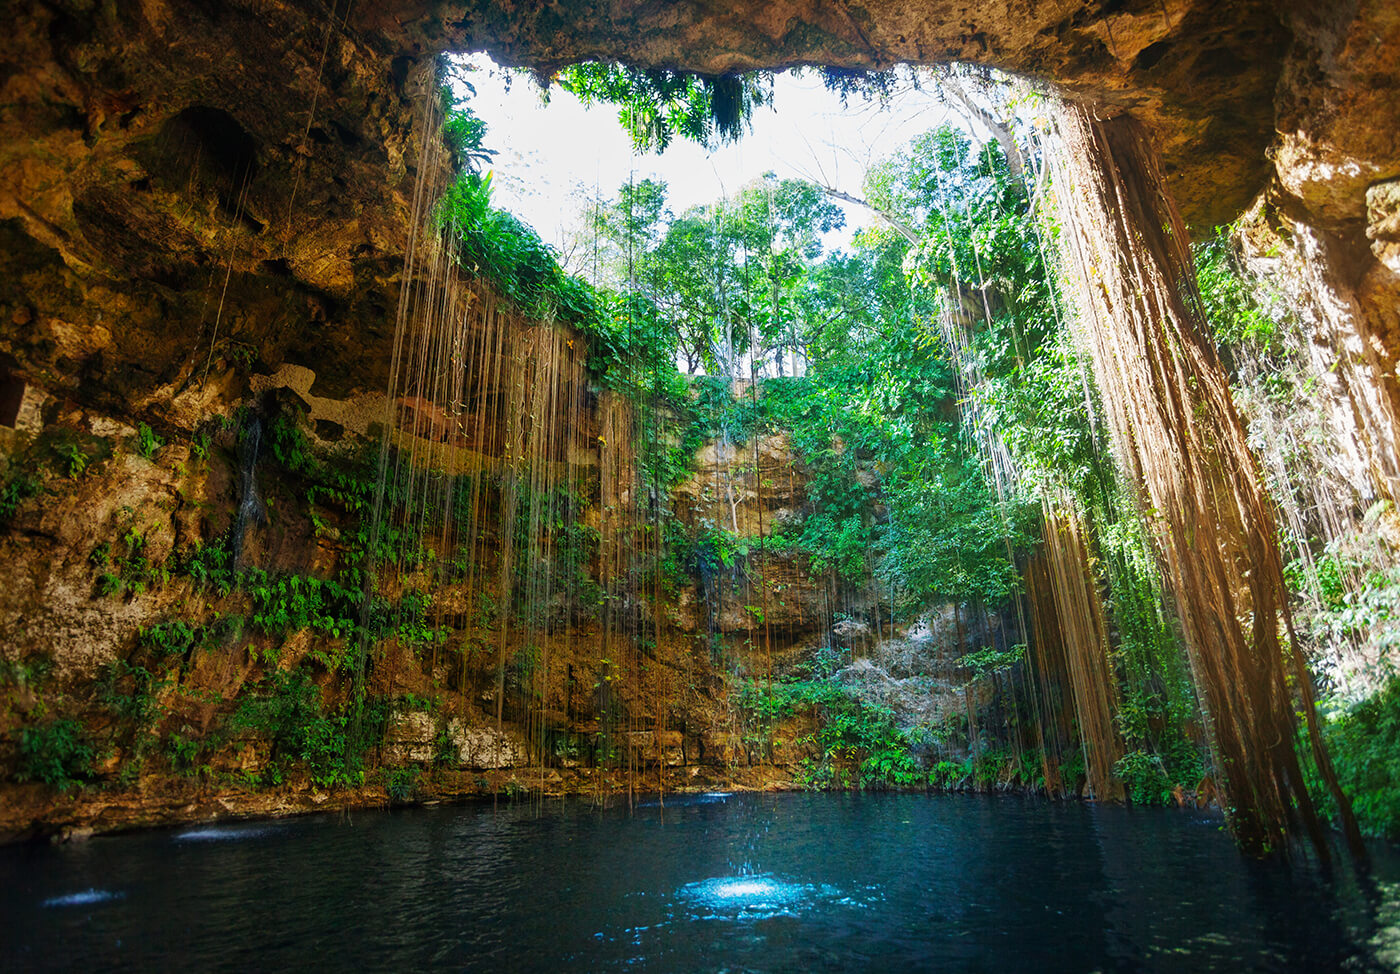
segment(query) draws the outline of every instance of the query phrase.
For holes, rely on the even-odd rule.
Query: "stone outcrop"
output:
[[[137,530],[148,565],[162,565],[177,547],[223,534],[239,498],[228,442],[221,460],[201,464],[175,436],[256,393],[300,397],[325,441],[368,431],[381,407],[413,196],[426,138],[419,117],[438,53],[479,49],[543,72],[590,57],[715,73],[813,63],[855,68],[965,60],[1028,75],[1108,113],[1131,112],[1148,123],[1187,219],[1204,229],[1260,203],[1247,237],[1257,258],[1298,290],[1338,403],[1349,407],[1373,495],[1395,498],[1400,487],[1400,313],[1400,13],[1386,0],[1327,5],[1239,0],[1006,0],[1002,3],[686,0],[676,3],[504,4],[479,0],[394,0],[363,4],[301,0],[213,0],[203,3],[18,0],[0,37],[0,398],[16,406],[6,452],[42,435],[48,497],[20,502],[3,544],[0,628],[13,670],[42,642],[59,692],[91,701],[93,676],[130,652],[138,633],[191,594],[183,581],[120,598],[96,595],[96,547]],[[735,767],[749,756],[700,633],[700,591],[678,598],[677,644],[659,647],[664,696],[681,726],[624,744],[689,781],[774,778]],[[393,690],[410,695],[451,683],[452,701],[430,730],[411,707],[387,743],[411,763],[447,745],[459,767],[439,791],[454,796],[503,787],[527,760],[521,735],[491,727],[489,681],[398,659],[385,666]],[[318,807],[318,790],[302,781],[295,797],[218,796],[215,801],[194,783],[159,781],[105,799],[75,798],[58,810],[31,784],[8,792],[0,834],[21,831],[40,818],[81,828]],[[676,500],[692,520],[756,537],[800,516],[800,485],[765,478],[792,458],[781,438],[766,438],[749,472],[740,451],[713,446],[710,461],[731,471],[723,491],[695,478]],[[833,622],[825,594],[795,561],[763,564],[772,602],[721,596],[716,629],[727,636],[753,632],[759,603],[766,626],[785,625],[791,648]],[[255,645],[191,660],[170,696],[172,726],[203,727],[269,667]],[[326,572],[338,556],[334,536],[286,516],[250,535],[251,553],[272,569]],[[564,691],[578,742],[595,739],[608,698],[592,633],[584,633]],[[37,703],[26,677],[7,680],[3,731],[13,730]],[[889,661],[846,674],[870,686],[909,679]],[[265,757],[251,738],[221,773],[253,772]],[[146,455],[131,446],[143,419],[173,442]],[[287,665],[326,647],[301,634],[279,648]],[[128,743],[114,739],[99,760],[113,774]],[[836,637],[855,644],[866,636],[854,627]]]
[[[1331,327],[1355,330],[1375,352],[1374,376],[1394,413],[1397,340],[1393,192],[1385,186],[1400,175],[1399,27],[1392,3],[1368,0],[1341,6],[1252,0],[1009,1],[991,6],[933,0],[860,4],[700,2],[530,5],[434,0],[317,4],[304,0],[226,0],[106,4],[27,0],[14,6],[0,53],[0,352],[11,371],[114,411],[184,425],[216,397],[240,395],[250,374],[290,363],[315,368],[324,398],[381,389],[420,147],[414,120],[439,52],[481,50],[544,73],[577,59],[606,58],[715,73],[807,63],[859,68],[962,60],[1028,75],[1110,113],[1130,111],[1149,124],[1187,219],[1203,228],[1234,218],[1267,183],[1338,308],[1329,309]]]

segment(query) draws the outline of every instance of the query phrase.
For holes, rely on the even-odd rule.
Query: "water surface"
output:
[[[1241,860],[1213,817],[1192,813],[966,796],[709,794],[601,808],[578,801],[442,807],[151,832],[68,845],[0,848],[0,966],[7,970],[383,970],[598,971],[1373,971],[1400,967],[1400,856],[1379,845],[1372,874]]]

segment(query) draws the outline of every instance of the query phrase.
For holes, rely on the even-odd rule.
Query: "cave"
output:
[[[88,5],[22,0],[0,45],[0,547],[0,873],[17,932],[0,951],[7,968],[309,966],[838,970],[989,969],[1394,969],[1400,828],[1399,519],[1400,23],[1388,5],[1122,0],[589,4],[216,2]],[[648,167],[684,146],[716,170],[728,146],[752,156],[798,82],[842,112],[925,97],[943,113],[872,157],[855,184],[757,162],[707,194]],[[545,121],[546,150],[583,167],[612,138],[631,156],[578,198],[541,207],[557,237],[524,219],[508,181],[530,182],[519,100],[488,118],[488,77],[577,113],[579,129]]]

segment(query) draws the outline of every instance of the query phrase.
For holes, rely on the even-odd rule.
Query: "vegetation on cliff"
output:
[[[492,203],[484,128],[465,104],[446,97],[441,129],[456,172],[427,225],[448,256],[407,283],[408,343],[388,402],[382,452],[321,442],[306,404],[271,396],[179,443],[143,422],[121,443],[72,431],[30,445],[32,463],[10,463],[0,489],[0,524],[124,461],[168,468],[173,511],[120,509],[82,556],[94,597],[122,607],[158,597],[163,615],[139,627],[83,695],[47,691],[51,666],[40,656],[5,664],[13,778],[65,789],[98,781],[124,788],[156,772],[243,786],[381,787],[396,802],[450,787],[459,792],[526,785],[461,775],[528,766],[540,775],[577,766],[616,772],[630,789],[681,764],[784,765],[804,787],[1024,788],[1162,804],[1209,799],[1222,767],[1184,650],[1181,615],[1162,573],[1161,519],[1110,439],[1110,415],[1072,325],[1054,245],[1060,215],[1029,191],[1027,161],[944,125],[870,171],[864,196],[881,221],[859,233],[849,251],[828,252],[823,238],[844,219],[821,186],[766,174],[727,198],[673,214],[662,182],[631,181],[591,210],[592,282],[568,275],[534,231]],[[1287,523],[1306,632],[1322,647],[1389,639],[1396,586],[1387,552],[1364,549],[1357,531],[1321,537],[1302,516]],[[569,90],[623,105],[623,121],[641,145],[736,134],[762,83],[585,65],[563,75]],[[1336,700],[1324,729],[1342,783],[1370,832],[1397,834],[1396,683],[1360,700]],[[1260,308],[1217,239],[1198,250],[1197,284],[1241,398],[1285,401],[1258,362],[1287,360],[1280,323]],[[953,637],[954,651],[912,634],[933,620]],[[1317,764],[1307,767],[1319,807],[1329,807]],[[186,459],[160,466],[172,444]],[[1385,519],[1384,503],[1356,523]]]

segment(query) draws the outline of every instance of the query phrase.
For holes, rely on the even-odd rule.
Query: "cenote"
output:
[[[1390,969],[1400,957],[1400,859],[1381,848],[1369,879],[1300,864],[1239,859],[1217,815],[992,797],[711,793],[602,808],[578,800],[467,805],[156,831],[62,847],[9,849],[0,854],[0,884],[9,970],[310,969],[906,971],[1369,971]]]
[[[140,4],[12,0],[0,54],[0,969],[1369,971],[1396,967],[1400,820],[1400,35],[1394,0],[1009,0],[995,5],[902,0],[557,0],[212,0]]]

